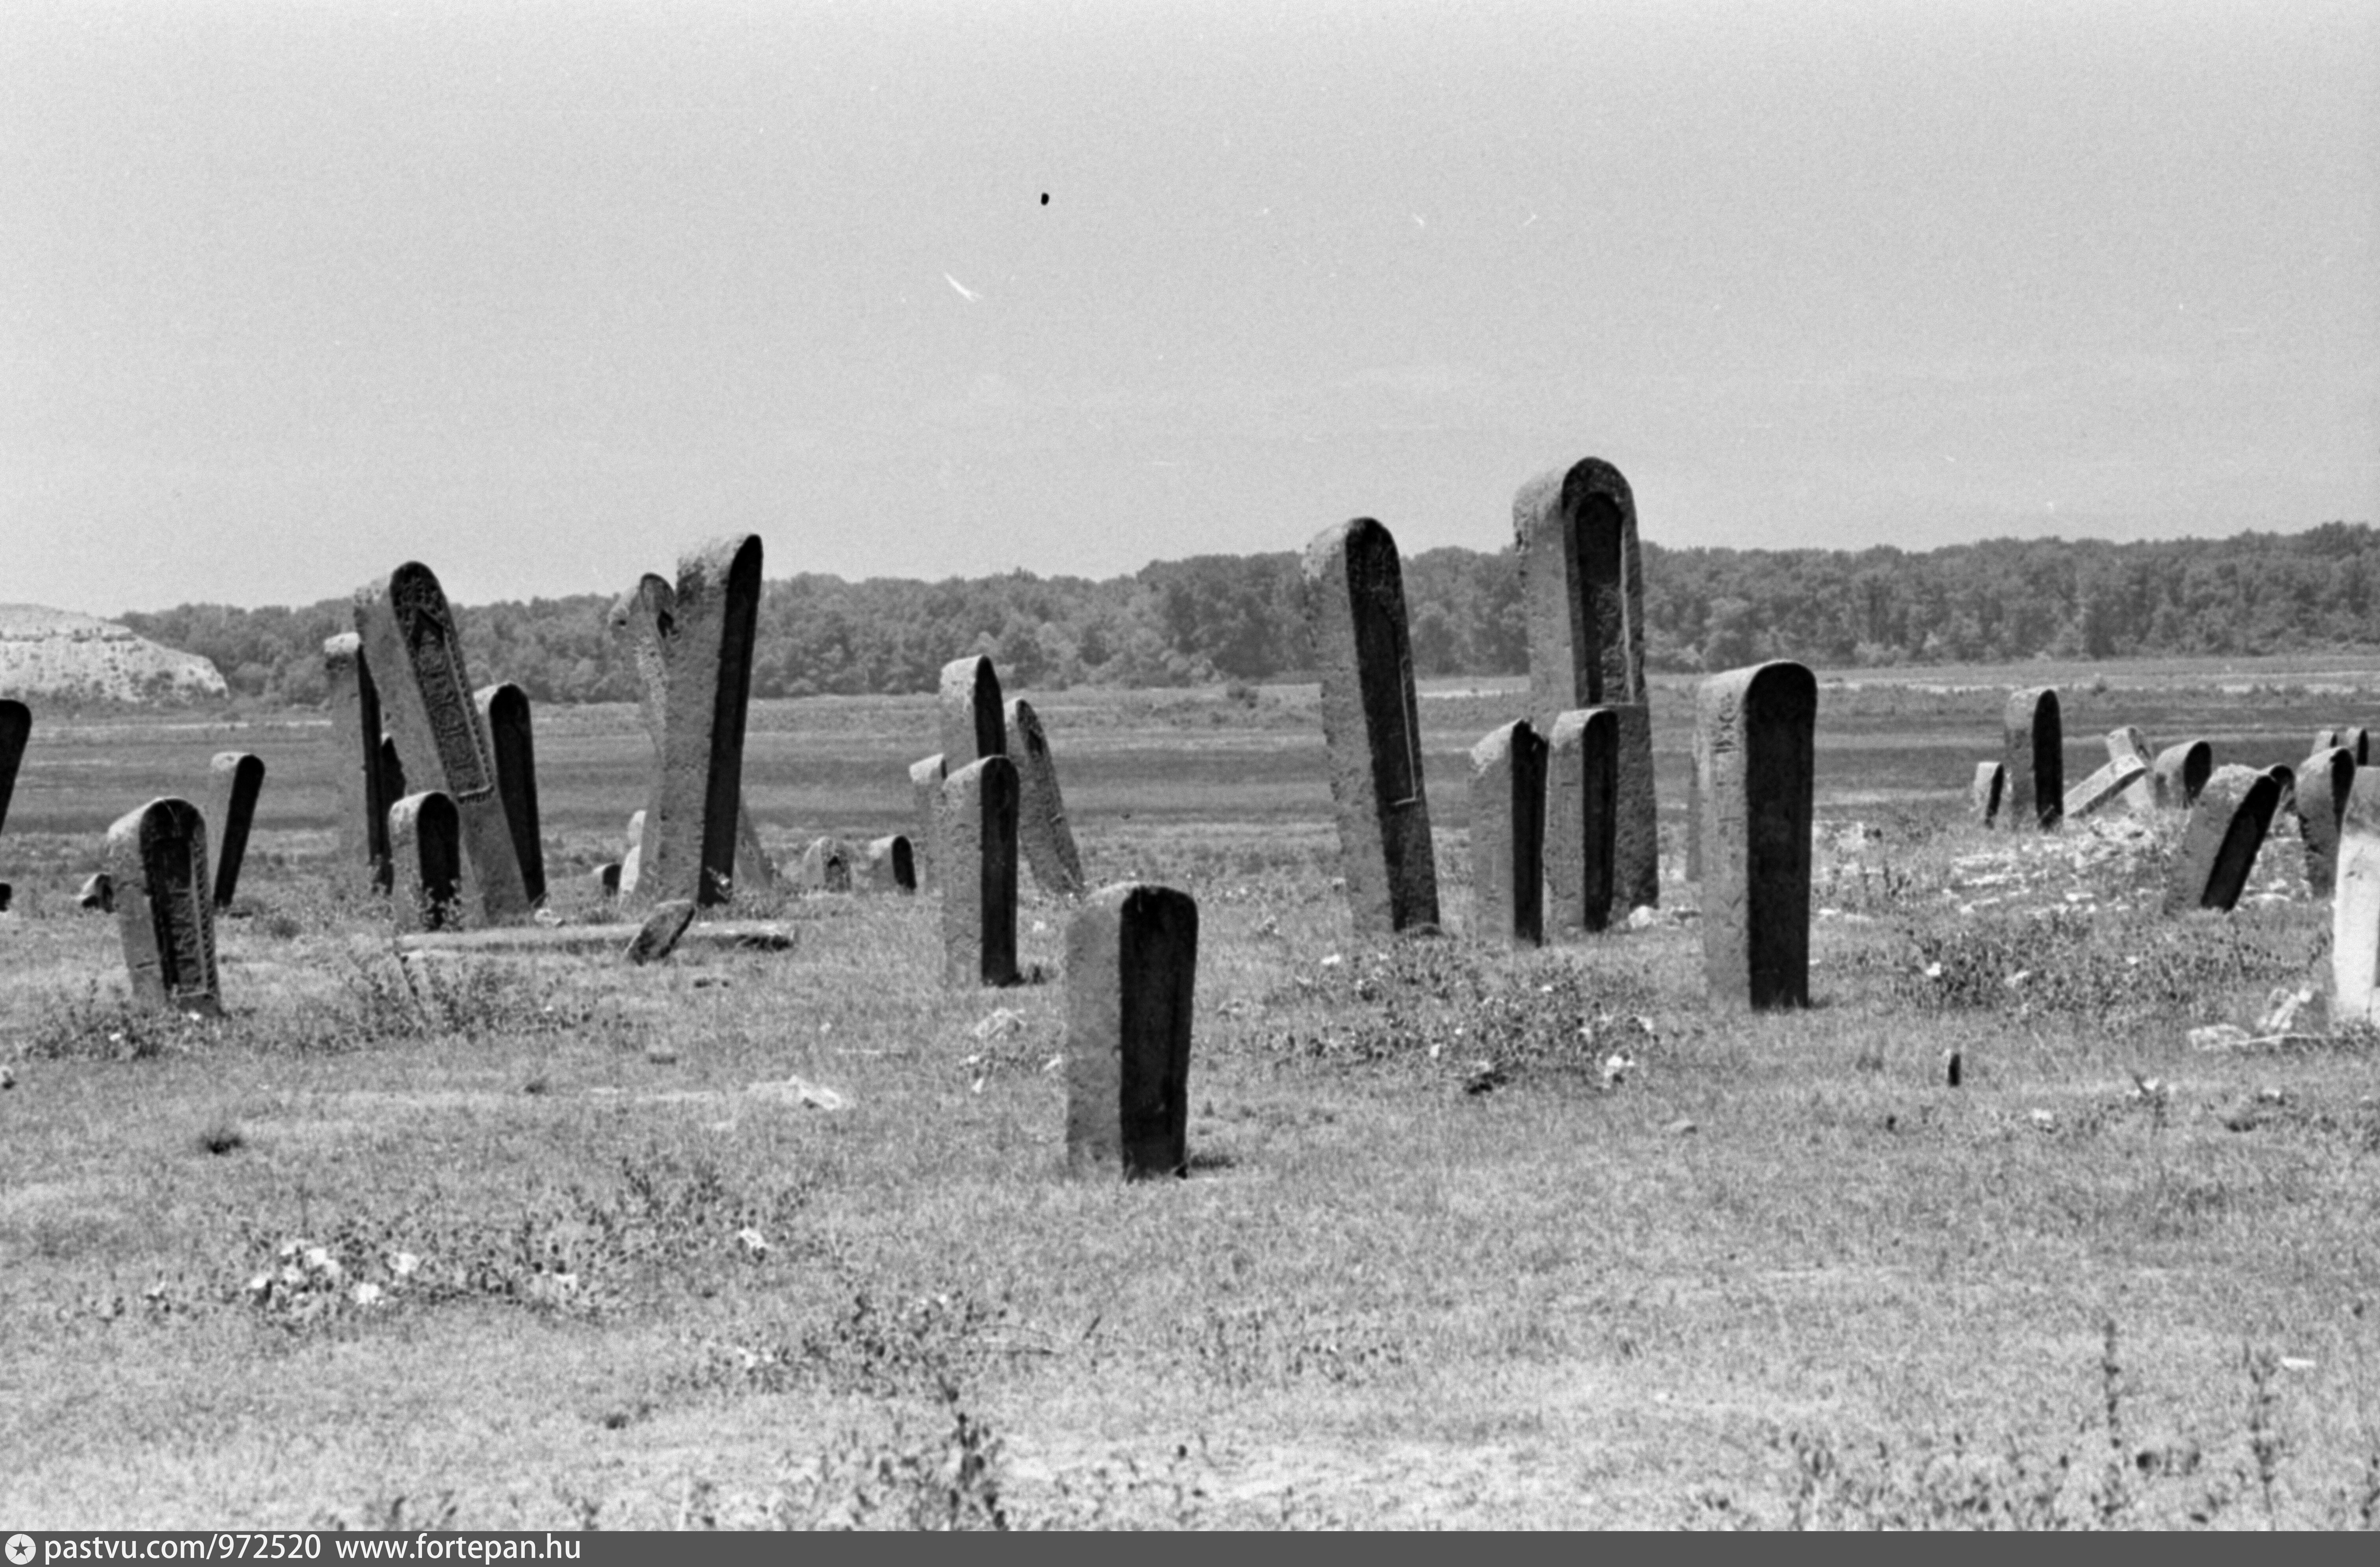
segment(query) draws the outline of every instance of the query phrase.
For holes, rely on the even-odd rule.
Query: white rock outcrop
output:
[[[227,697],[227,683],[210,660],[152,643],[124,626],[79,613],[21,604],[0,604],[0,694],[22,700],[109,700],[130,703],[170,703]]]

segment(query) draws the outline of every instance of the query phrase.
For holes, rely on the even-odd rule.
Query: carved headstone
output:
[[[29,739],[31,721],[30,710],[23,702],[11,698],[0,698],[0,829],[5,826],[23,754]]]
[[[952,773],[985,757],[1008,753],[1001,687],[990,658],[975,654],[945,664],[941,672],[938,703],[944,767]]]
[[[840,839],[831,836],[821,836],[812,841],[806,849],[799,866],[799,883],[805,891],[847,893],[853,890],[852,856],[848,845]]]
[[[1618,724],[1612,709],[1598,708],[1565,712],[1557,717],[1547,747],[1543,869],[1544,932],[1553,940],[1606,929],[1611,912],[1617,775]]]
[[[2062,817],[2064,796],[2062,730],[2058,698],[2055,687],[2037,687],[2017,691],[2007,701],[2004,719],[2004,782],[2002,815],[2008,832],[2056,831]]]
[[[215,755],[212,760],[209,795],[210,850],[209,883],[215,909],[228,908],[234,899],[265,770],[262,759],[249,753],[225,752]]]
[[[2358,769],[2342,818],[2333,901],[2333,972],[2335,990],[2331,1015],[2334,1025],[2353,1020],[2380,1026],[2380,769]]]
[[[2272,820],[2280,784],[2270,773],[2234,764],[2216,769],[2200,791],[2169,876],[2162,907],[2168,916],[2197,907],[2230,911],[2241,895]]]
[[[1086,884],[1076,846],[1067,818],[1051,755],[1038,716],[1024,698],[1014,698],[1006,703],[1006,724],[1014,744],[1010,755],[1018,766],[1020,795],[1019,816],[1020,849],[1035,878],[1046,893],[1067,897],[1081,895]]]
[[[913,844],[917,888],[922,891],[938,885],[941,878],[941,851],[938,841],[941,790],[948,774],[942,755],[935,754],[912,764],[909,771],[918,831]]]
[[[489,737],[498,790],[513,843],[525,893],[532,905],[543,904],[546,888],[529,698],[518,685],[505,682],[480,688],[474,698]]]
[[[2359,771],[2351,752],[2341,747],[2311,755],[2297,768],[2292,805],[2303,847],[2305,873],[2311,893],[2319,898],[2334,893],[2344,814]]]
[[[1126,1179],[1186,1173],[1187,1075],[1191,1051],[1198,923],[1196,905],[1189,894],[1160,886],[1127,883],[1102,888],[1089,896],[1066,930],[1064,1061],[1067,1079],[1067,1151],[1070,1167],[1085,1170],[1120,1170]]]
[[[107,835],[107,862],[120,935],[135,1002],[152,1009],[210,1016],[220,1015],[221,1006],[204,816],[198,807],[179,797],[163,797],[124,816],[112,825]]]
[[[959,988],[1008,985],[1019,980],[1016,955],[1018,781],[1014,762],[997,754],[953,771],[942,784],[938,832],[945,986]]]
[[[905,835],[895,834],[873,839],[864,847],[855,885],[879,893],[916,893],[917,881],[911,840]]]
[[[1318,670],[1331,794],[1335,805],[1346,890],[1357,934],[1389,934],[1439,924],[1433,846],[1424,782],[1421,735],[1399,557],[1389,529],[1368,517],[1324,529],[1308,543],[1303,561],[1304,599]]]
[[[1642,567],[1633,492],[1624,477],[1609,463],[1590,458],[1534,479],[1515,494],[1513,517],[1528,634],[1531,717],[1547,731],[1562,712],[1596,707],[1611,708],[1618,729],[1614,819],[1614,914],[1658,905],[1658,823],[1645,665]]]
[[[454,925],[462,876],[461,815],[453,801],[442,792],[427,791],[405,796],[390,808],[389,832],[394,876],[391,897],[398,931],[432,930]]]
[[[440,793],[448,796],[458,817],[466,874],[465,891],[491,925],[520,920],[529,910],[509,820],[498,792],[494,759],[473,695],[458,626],[436,578],[427,566],[410,562],[356,594],[355,614],[367,664],[380,698],[382,722],[400,759],[407,784],[413,793]],[[392,858],[403,859],[392,842]],[[400,881],[408,868],[396,866]]]
[[[1994,826],[2002,811],[2006,768],[2000,760],[1977,763],[1971,789],[1971,811],[1974,820],[1986,829]]]
[[[386,809],[404,794],[400,779],[392,778],[382,758],[395,755],[383,734],[380,698],[357,634],[346,633],[325,639],[323,652],[335,766],[338,820],[338,852],[342,865],[366,873],[371,885],[384,893],[390,887],[391,865],[386,834]]]
[[[1474,931],[1477,939],[1522,947],[1544,943],[1544,878],[1548,784],[1548,744],[1524,719],[1505,723],[1483,738],[1470,752],[1470,844],[1475,901]]]
[[[2170,746],[2158,753],[2153,765],[2157,782],[2156,796],[2164,808],[2186,811],[2193,807],[2212,773],[2212,748],[2204,740],[2192,740]]]
[[[2070,820],[2085,820],[2119,798],[2150,773],[2137,759],[2128,758],[2109,761],[2064,794],[2062,815]]]
[[[2136,727],[2123,727],[2109,732],[2105,740],[2110,763],[2135,762],[2142,770],[2141,775],[2120,793],[2127,809],[2136,813],[2152,811],[2162,806],[2161,782],[2155,770],[2155,758],[2143,732]]]
[[[1779,661],[1718,674],[1703,682],[1698,691],[1696,745],[1706,786],[1702,910],[1706,990],[1713,1000],[1760,1009],[1807,1005],[1816,681],[1801,663]]]
[[[761,585],[762,548],[758,535],[743,534],[718,540],[682,556],[669,623],[659,633],[660,654],[667,674],[662,746],[648,799],[638,896],[692,897],[699,907],[725,901],[734,891],[746,725]]]

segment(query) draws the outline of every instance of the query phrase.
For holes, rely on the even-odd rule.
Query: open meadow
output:
[[[1471,940],[1464,752],[1523,707],[1521,680],[1433,682],[1421,700],[1446,937],[1373,943],[1350,937],[1313,687],[1035,693],[1092,883],[1151,880],[1191,893],[1201,913],[1187,1179],[1128,1184],[1068,1175],[1059,1049],[1066,905],[1023,880],[1018,988],[944,990],[935,897],[777,893],[735,905],[797,929],[788,954],[685,951],[650,969],[585,957],[399,959],[385,909],[334,856],[333,755],[322,715],[55,715],[39,711],[0,848],[15,906],[0,928],[0,1510],[10,1527],[1475,1526],[2324,1526],[2380,1524],[2380,1038],[2327,1023],[2329,905],[2308,896],[2294,828],[2276,827],[2238,911],[2165,919],[2156,908],[2181,819],[2111,812],[2053,835],[1989,833],[1968,821],[1966,789],[2016,686],[2059,685],[2070,781],[2099,765],[2109,728],[2212,741],[2217,763],[2298,763],[2320,727],[2380,722],[2380,658],[1821,673],[1811,1009],[1752,1016],[1709,1006],[1682,851],[1693,680],[1654,681],[1664,876],[1658,918],[1578,942],[1516,954]],[[226,1019],[206,1025],[131,1013],[115,921],[75,905],[109,822],[159,794],[200,799],[211,755],[254,750],[269,768],[237,905],[218,923]],[[745,781],[764,843],[788,869],[810,837],[913,832],[907,764],[938,747],[929,697],[756,703]],[[589,881],[642,802],[647,741],[629,706],[540,711],[536,738],[552,907],[569,920],[621,920]],[[2277,996],[2312,990],[2293,1025],[2261,1027]],[[2217,1051],[2190,1036],[2219,1023],[2263,1041]]]

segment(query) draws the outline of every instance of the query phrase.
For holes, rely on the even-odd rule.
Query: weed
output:
[[[898,1411],[892,1440],[878,1443],[847,1430],[811,1467],[795,1476],[767,1503],[767,1523],[786,1529],[1009,1530],[1009,1512],[1002,1499],[1002,1442],[986,1422],[966,1410],[958,1385],[944,1379],[933,1389],[943,1423],[923,1439],[911,1435]]]

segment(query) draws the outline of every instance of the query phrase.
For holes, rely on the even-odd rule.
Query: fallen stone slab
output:
[[[463,957],[480,956],[580,955],[613,958],[619,954],[637,929],[624,924],[509,927],[472,930],[406,933],[395,938],[398,949],[404,953]],[[676,941],[677,952],[792,952],[796,943],[796,929],[781,921],[720,921],[691,923]]]

